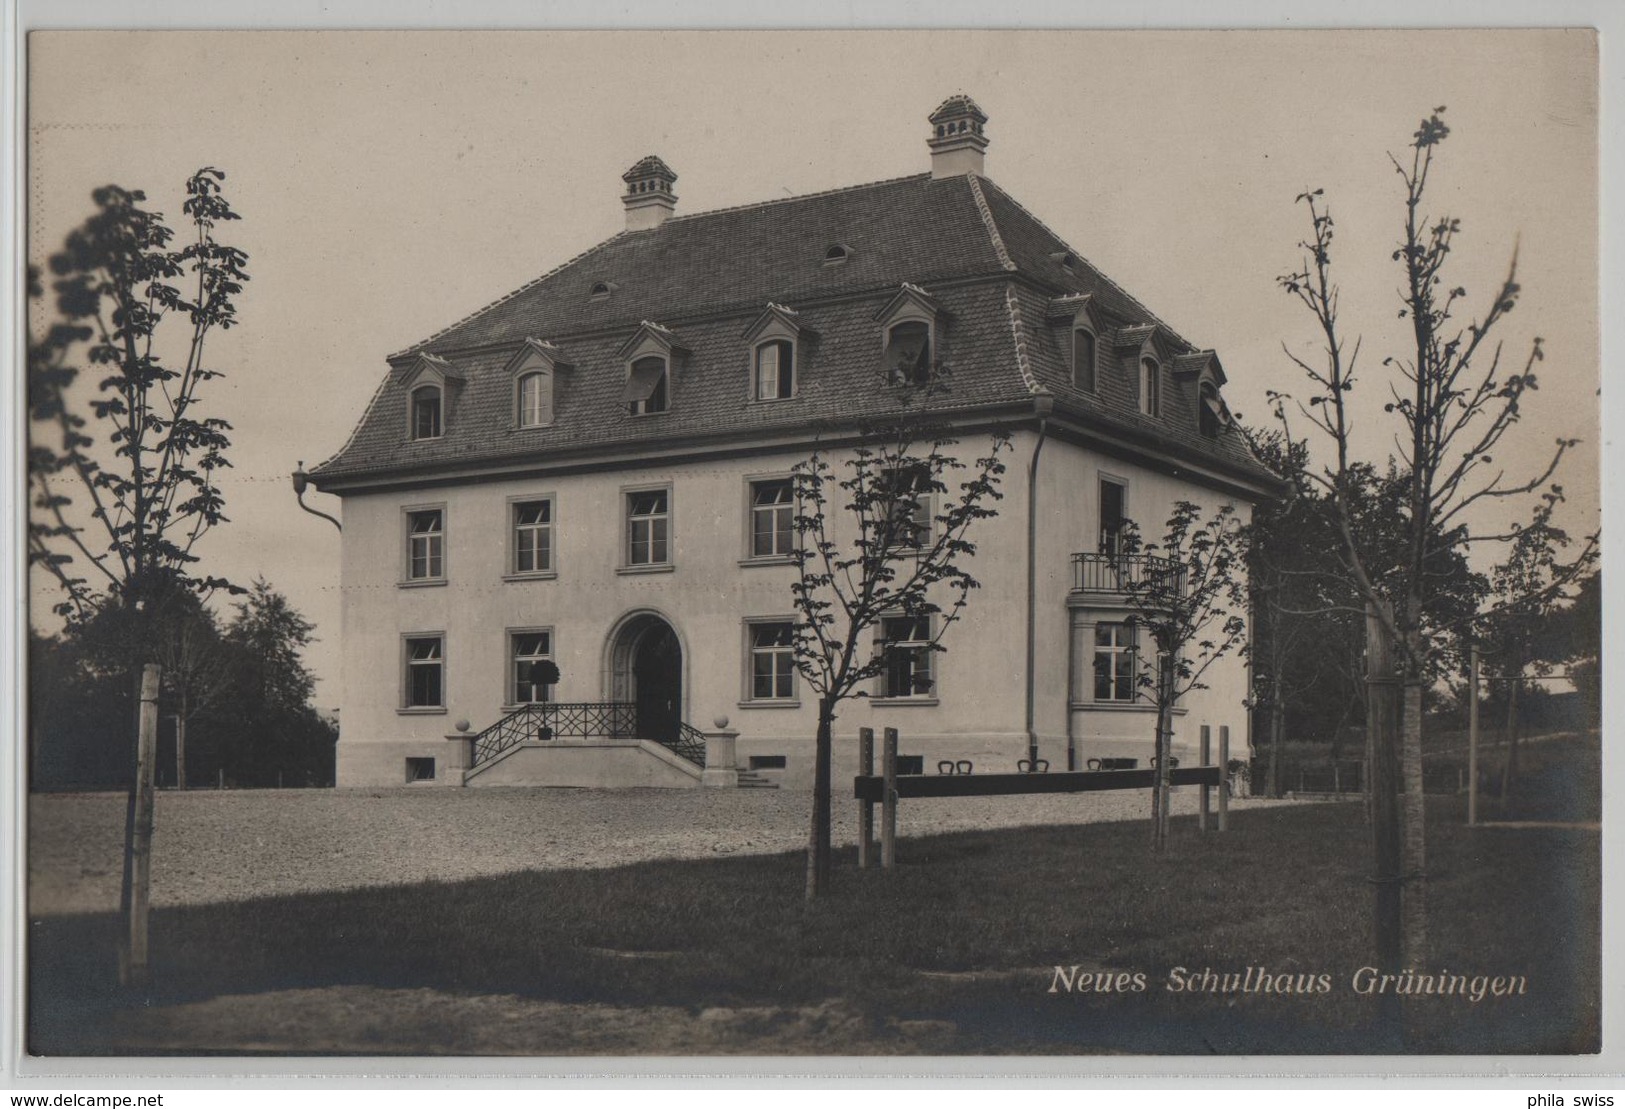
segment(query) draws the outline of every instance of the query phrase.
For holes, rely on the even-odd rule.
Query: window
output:
[[[933,690],[930,641],[930,619],[926,616],[914,617],[887,617],[881,621],[881,647],[884,659],[880,696],[890,698],[927,697]]]
[[[520,377],[517,384],[518,402],[518,427],[531,428],[549,426],[553,421],[552,375],[544,372],[531,372]]]
[[[510,704],[517,705],[541,703],[552,700],[553,687],[542,679],[548,675],[540,673],[539,663],[550,662],[552,658],[552,640],[550,631],[541,630],[510,633]]]
[[[920,385],[928,383],[932,377],[931,330],[929,323],[919,321],[907,321],[894,325],[888,332],[886,351],[886,363],[891,383],[898,385]]]
[[[1100,527],[1098,549],[1099,553],[1115,555],[1121,553],[1122,537],[1125,522],[1126,488],[1121,482],[1101,477],[1099,484]]]
[[[411,392],[411,418],[412,436],[414,440],[436,439],[442,436],[442,394],[439,386],[424,384]]]
[[[1126,623],[1102,623],[1094,626],[1094,700],[1098,702],[1132,702],[1135,698],[1134,650],[1132,630]]]
[[[777,339],[759,344],[755,349],[754,400],[788,399],[794,395],[794,346],[789,340]]]
[[[1199,428],[1201,435],[1208,437],[1217,437],[1227,421],[1224,408],[1216,387],[1210,382],[1204,382],[1200,389],[1198,410]]]
[[[626,494],[627,516],[627,566],[661,565],[669,563],[669,491],[664,489],[630,492]]]
[[[1073,332],[1073,384],[1076,389],[1092,393],[1096,391],[1096,348],[1094,335],[1085,330],[1079,329]]]
[[[412,637],[406,640],[406,664],[404,702],[406,709],[444,708],[443,672],[443,640],[441,636]]]
[[[877,536],[884,548],[923,548],[930,540],[932,516],[929,468],[924,463],[880,472],[876,476],[876,485],[881,500],[875,515],[883,521],[883,533]]]
[[[632,415],[644,415],[665,412],[669,407],[668,384],[668,364],[665,358],[658,356],[650,356],[638,359],[631,364],[623,397]]]
[[[793,483],[789,478],[750,482],[750,515],[751,533],[750,556],[754,558],[785,557],[793,553],[794,536],[793,521]]]
[[[823,265],[836,265],[846,262],[851,252],[847,246],[838,243],[830,245],[824,254]]]
[[[787,621],[752,623],[748,625],[750,673],[749,698],[754,701],[775,700],[791,700],[794,696],[794,641],[793,624]]]
[[[512,573],[516,575],[552,573],[553,569],[552,519],[553,501],[549,498],[512,502]]]
[[[1160,366],[1153,358],[1143,358],[1140,364],[1140,404],[1142,413],[1155,418],[1160,412]]]
[[[420,781],[433,781],[436,776],[436,760],[432,757],[407,757],[405,761],[406,767],[406,779],[408,783]]]
[[[408,512],[407,579],[413,581],[436,580],[444,578],[444,538],[442,509]]]

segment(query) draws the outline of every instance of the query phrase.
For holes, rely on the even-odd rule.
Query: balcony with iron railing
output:
[[[1120,595],[1151,590],[1167,590],[1182,596],[1185,589],[1185,567],[1173,560],[1146,554],[1133,554],[1080,552],[1072,555],[1072,589],[1074,593]]]

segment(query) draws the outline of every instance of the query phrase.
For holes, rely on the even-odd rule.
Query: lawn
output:
[[[153,987],[122,997],[115,988],[117,918],[110,913],[49,916],[30,921],[30,1050],[50,1054],[223,1051],[520,1053],[1240,1053],[1424,1051],[1471,1053],[1596,1051],[1599,1033],[1599,833],[1588,826],[1463,828],[1460,798],[1430,799],[1430,970],[1527,979],[1527,992],[1507,997],[1411,999],[1403,1044],[1378,1025],[1379,1002],[1350,988],[1351,975],[1371,961],[1367,831],[1359,803],[1279,807],[1234,813],[1229,833],[1200,835],[1190,819],[1177,820],[1167,856],[1151,855],[1145,822],[954,833],[901,840],[896,871],[856,871],[850,852],[840,859],[832,896],[810,907],[801,901],[802,860],[798,853],[643,863],[604,870],[558,870],[162,909],[153,918]],[[1595,737],[1533,750],[1520,820],[1594,821]],[[1310,994],[1174,992],[1165,987],[1177,969],[1327,976],[1328,990]],[[1128,992],[1056,991],[1056,967],[1124,983]]]

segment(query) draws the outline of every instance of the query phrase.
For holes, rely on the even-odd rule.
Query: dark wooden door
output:
[[[668,625],[661,624],[646,633],[638,644],[633,664],[639,737],[669,743],[678,737],[681,717],[681,688],[682,666],[681,649],[676,637]]]

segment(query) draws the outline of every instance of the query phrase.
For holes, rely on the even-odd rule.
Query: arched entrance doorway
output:
[[[678,740],[682,719],[683,665],[682,648],[676,632],[665,619],[652,613],[640,613],[624,621],[612,636],[610,655],[610,696],[613,701],[634,704],[637,737],[668,744]]]

